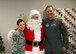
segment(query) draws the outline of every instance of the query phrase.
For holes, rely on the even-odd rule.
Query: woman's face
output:
[[[25,28],[25,23],[23,21],[19,23],[18,28],[19,29],[23,31]]]

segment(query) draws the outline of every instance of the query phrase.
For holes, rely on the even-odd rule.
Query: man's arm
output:
[[[63,44],[64,47],[68,48],[69,44],[68,37],[68,33],[66,28],[64,24],[64,22],[63,24],[61,19],[61,32],[62,36]]]
[[[66,50],[68,47],[69,46],[68,35],[67,29],[65,27],[64,22],[63,24],[61,19],[60,21],[61,25],[61,33],[63,42],[63,46],[62,50],[65,51],[66,51]]]

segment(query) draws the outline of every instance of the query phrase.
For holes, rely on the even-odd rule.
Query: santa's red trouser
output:
[[[39,47],[33,47],[32,51],[29,51],[25,50],[25,54],[44,54],[45,49],[44,51],[44,49],[41,51],[40,52]]]

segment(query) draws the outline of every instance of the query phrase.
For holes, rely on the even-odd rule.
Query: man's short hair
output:
[[[51,5],[47,5],[45,9],[46,12],[47,8],[52,7],[53,9],[55,8]]]

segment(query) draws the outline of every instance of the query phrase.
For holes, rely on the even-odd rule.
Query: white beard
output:
[[[41,23],[43,23],[38,20],[31,20],[27,22],[27,28],[29,28],[31,30],[38,30],[42,27],[41,24]]]

